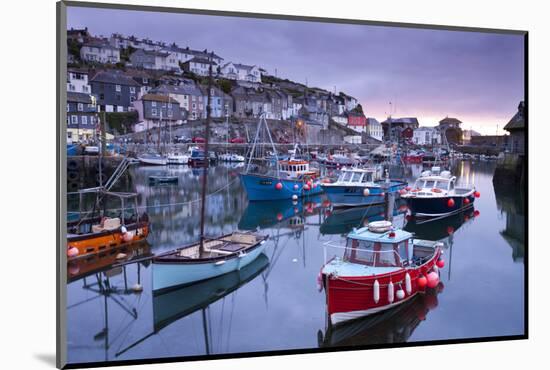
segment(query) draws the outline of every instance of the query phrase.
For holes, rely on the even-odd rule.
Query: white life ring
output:
[[[381,233],[386,232],[390,230],[393,224],[389,221],[375,221],[369,223],[368,226],[369,231],[377,233]]]

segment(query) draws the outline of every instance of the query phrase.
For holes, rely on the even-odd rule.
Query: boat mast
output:
[[[206,163],[203,174],[202,181],[201,204],[201,216],[200,239],[200,253],[202,254],[204,251],[204,228],[205,206],[205,202],[207,182],[207,178],[209,162],[208,152],[209,146],[209,134],[211,115],[211,100],[212,78],[212,65],[211,58],[209,55],[208,59],[209,63],[209,69],[208,84],[206,113],[207,113],[206,119],[204,155]]]

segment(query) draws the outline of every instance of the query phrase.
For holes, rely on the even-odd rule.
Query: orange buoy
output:
[[[475,197],[478,198],[480,197],[480,192],[479,191],[475,191],[474,194]]]
[[[420,289],[424,289],[426,287],[427,283],[427,279],[424,275],[420,275],[420,276],[417,281],[417,284]]]
[[[436,263],[436,264],[438,267],[439,268],[443,268],[445,265],[445,263],[443,259],[438,259]]]

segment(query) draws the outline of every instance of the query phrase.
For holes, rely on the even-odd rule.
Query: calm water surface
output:
[[[216,235],[238,229],[260,229],[271,236],[265,254],[243,270],[158,297],[151,295],[151,265],[148,261],[97,272],[97,268],[107,262],[98,261],[69,267],[68,306],[68,362],[103,361],[308,348],[515,335],[524,333],[524,229],[523,195],[517,192],[507,193],[494,188],[492,181],[495,163],[458,162],[452,165],[459,182],[475,184],[482,196],[475,203],[475,210],[427,224],[407,222],[400,201],[393,206],[394,223],[416,233],[421,238],[444,241],[446,265],[441,272],[442,284],[438,291],[418,297],[394,310],[355,322],[336,330],[327,328],[324,291],[318,291],[316,279],[324,260],[339,252],[322,247],[325,241],[342,242],[346,233],[352,228],[383,217],[384,207],[342,212],[331,211],[322,196],[306,200],[295,205],[290,202],[249,203],[238,179],[241,168],[219,165],[208,170],[207,233]],[[140,193],[139,206],[149,214],[152,223],[147,245],[138,245],[127,253],[137,256],[165,251],[196,240],[200,226],[200,171],[187,168],[134,167],[130,190]],[[172,173],[179,177],[179,185],[149,186],[148,175]],[[414,181],[421,171],[420,166],[412,165],[395,173]],[[144,287],[141,293],[131,289],[138,281]]]

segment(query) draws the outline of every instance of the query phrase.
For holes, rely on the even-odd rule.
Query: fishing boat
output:
[[[387,172],[384,180],[382,177],[382,171],[381,167],[371,167],[369,168],[343,168],[339,177],[335,182],[323,183],[321,185],[333,207],[344,207],[361,206],[384,203],[385,198],[385,194],[397,193],[406,187],[407,183],[403,181],[395,180],[390,180]]]
[[[224,153],[219,156],[219,160],[223,162],[245,162],[245,157],[234,153]]]
[[[177,184],[178,182],[178,176],[170,175],[153,175],[149,176],[149,182],[153,184]]]
[[[139,155],[137,159],[143,164],[148,165],[166,165],[167,163],[167,157],[158,153],[147,153]]]
[[[207,167],[209,162],[206,157],[205,154],[204,150],[198,148],[194,148],[192,151],[188,161],[189,165],[196,167]]]
[[[155,294],[160,294],[166,291],[190,284],[198,281],[210,279],[242,268],[250,263],[264,251],[267,236],[248,232],[235,232],[215,238],[205,238],[198,242],[153,257],[153,290]]]
[[[237,231],[217,237],[205,237],[206,190],[208,177],[206,167],[202,176],[200,228],[200,237],[199,241],[156,256],[152,260],[153,270],[152,274],[153,294],[161,294],[178,287],[217,277],[224,274],[241,269],[256,259],[265,249],[265,242],[268,237],[251,232],[243,232]],[[210,111],[212,84],[212,65],[210,65],[208,83],[207,111],[204,149],[201,156],[208,166],[208,162],[205,158],[204,152],[208,154],[210,125],[211,118]]]
[[[83,189],[78,192],[80,205],[78,209],[82,208],[83,199],[86,194],[93,194],[97,197],[93,208],[100,210],[101,203],[106,202],[108,198],[119,199],[121,212],[118,217],[109,216],[105,211],[90,211],[91,216],[67,222],[67,255],[69,260],[88,256],[103,252],[112,251],[123,245],[145,240],[149,232],[149,219],[146,213],[140,215],[137,210],[137,193],[115,192],[108,191],[101,187],[88,189]],[[134,200],[134,214],[126,218],[126,206],[130,200]],[[83,212],[79,212],[80,217]]]
[[[408,206],[412,215],[422,217],[438,217],[445,216],[460,212],[469,207],[473,207],[474,200],[481,195],[473,186],[461,187],[456,187],[456,177],[451,175],[450,171],[441,171],[440,167],[435,166],[430,170],[424,171],[416,181],[413,187],[408,187],[402,192],[401,197],[407,200]]]
[[[188,164],[189,159],[188,155],[175,152],[167,156],[167,164],[170,165],[184,165]]]
[[[325,243],[325,247],[332,247],[344,250],[343,257],[335,256],[322,267],[319,278],[326,293],[327,310],[331,324],[335,325],[393,308],[409,300],[417,294],[423,292],[428,288],[435,288],[439,283],[439,268],[444,267],[441,248],[442,244],[438,242],[414,239],[412,234],[401,229],[395,229],[389,221],[370,222],[367,227],[356,229],[347,235],[346,246],[335,245],[330,242]]]
[[[250,172],[252,157],[255,152],[258,138],[262,129],[266,130],[271,141],[272,151],[277,159],[278,155],[270,135],[264,113],[262,114],[258,126],[255,138],[245,172],[240,174],[241,181],[246,191],[248,199],[252,201],[278,200],[291,199],[295,200],[301,197],[320,194],[322,191],[319,178],[319,171],[310,167],[310,161],[298,157],[298,145],[296,144],[293,153],[289,159],[277,161],[275,169],[263,174]]]

